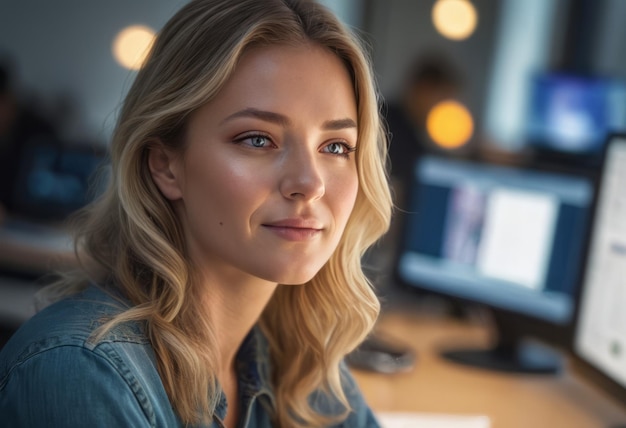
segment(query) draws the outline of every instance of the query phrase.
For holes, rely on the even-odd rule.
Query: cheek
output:
[[[233,222],[234,218],[245,214],[249,214],[250,206],[254,204],[255,196],[258,192],[258,186],[255,174],[251,173],[249,168],[243,168],[235,162],[224,162],[214,158],[214,162],[190,162],[186,174],[187,190],[184,200],[190,215],[197,221],[201,220],[215,222],[221,226],[228,225]]]
[[[185,178],[188,188],[194,192],[194,197],[199,197],[198,193],[204,198],[213,198],[213,195],[223,197],[238,191],[243,191],[255,181],[255,175],[247,165],[231,157],[219,150],[197,150],[188,156],[188,161],[186,165]]]
[[[346,177],[337,184],[338,190],[335,195],[334,202],[335,208],[338,215],[338,220],[341,221],[341,227],[344,228],[351,214],[355,204],[359,186],[356,170],[354,173]]]

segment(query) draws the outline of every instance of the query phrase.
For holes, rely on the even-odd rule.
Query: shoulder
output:
[[[82,426],[95,424],[97,426],[154,426],[153,412],[141,402],[129,377],[123,375],[110,361],[88,349],[69,345],[60,345],[30,356],[11,367],[10,371],[0,380],[0,415],[13,426]]]
[[[51,423],[55,426],[78,426],[97,421],[96,426],[154,426],[162,416],[163,409],[171,409],[157,372],[152,351],[140,326],[129,324],[113,329],[97,343],[91,341],[92,332],[105,321],[124,309],[123,305],[99,290],[89,290],[79,295],[59,302],[45,309],[23,325],[0,352],[0,414],[17,425],[36,426],[39,422]],[[34,407],[33,403],[44,403]]]
[[[93,350],[99,345],[91,342],[92,333],[105,322],[126,309],[128,305],[96,287],[93,286],[76,295],[68,297],[45,308],[23,324],[2,349],[0,353],[0,380],[10,366],[51,349],[64,346],[82,347]],[[137,323],[127,323],[111,330],[98,344],[116,341],[124,341],[138,343],[148,343],[147,339],[141,330],[141,326]]]

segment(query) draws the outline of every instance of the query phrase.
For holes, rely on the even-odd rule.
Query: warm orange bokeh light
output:
[[[113,53],[116,60],[120,65],[131,70],[137,70],[141,67],[149,52],[155,37],[154,31],[148,27],[139,25],[133,25],[125,28],[117,34],[112,47]]]
[[[438,0],[433,7],[432,12],[432,17],[433,23],[437,31],[445,37],[454,40],[462,40],[468,38],[474,31],[477,25],[477,12],[473,4],[468,0]]]
[[[474,124],[472,116],[466,107],[462,104],[456,101],[450,100],[446,100],[435,105],[428,114],[426,122],[427,131],[431,139],[439,146],[446,149],[456,149],[466,144],[470,139],[473,133],[474,128]]]

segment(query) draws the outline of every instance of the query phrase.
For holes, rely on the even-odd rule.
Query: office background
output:
[[[325,0],[327,4],[369,44],[376,75],[384,100],[389,104],[401,103],[406,90],[407,73],[417,58],[435,53],[453,67],[461,82],[455,97],[470,115],[473,125],[470,136],[462,144],[501,153],[515,164],[522,158],[527,163],[529,111],[531,107],[532,76],[557,73],[626,82],[626,27],[622,24],[626,13],[626,0],[457,0],[473,5],[477,26],[464,38],[455,39],[443,35],[433,21],[433,11],[443,0]],[[94,2],[75,0],[26,0],[0,2],[0,63],[8,64],[13,78],[12,83],[21,102],[36,110],[55,125],[63,142],[89,148],[106,146],[113,128],[117,110],[136,73],[120,65],[113,56],[112,47],[117,34],[128,26],[141,25],[157,31],[185,1],[179,0],[146,0]],[[28,290],[35,290],[31,280],[41,273],[39,267],[31,269],[26,260],[17,267],[4,265],[4,284],[28,284]],[[43,246],[59,243],[62,237],[43,234]],[[579,168],[581,173],[594,172],[592,167]],[[571,167],[575,170],[580,167],[573,158]],[[387,242],[385,248],[392,248],[395,242]],[[568,158],[558,158],[558,162],[569,162]],[[386,268],[394,260],[386,260]]]
[[[626,76],[626,57],[620,53],[626,44],[626,34],[621,17],[626,16],[626,5],[621,0],[530,0],[522,2],[514,0],[472,0],[478,17],[475,31],[464,40],[449,40],[436,30],[431,19],[434,0],[325,0],[348,23],[359,30],[372,45],[372,54],[382,93],[387,100],[397,99],[402,88],[402,80],[411,61],[422,53],[436,51],[448,57],[464,78],[462,97],[473,116],[478,129],[498,144],[508,147],[519,147],[529,73],[560,69],[599,75]],[[111,53],[111,46],[116,34],[126,26],[138,24],[158,30],[183,1],[177,0],[147,0],[98,2],[25,0],[20,2],[8,1],[0,3],[0,57],[12,62],[21,94],[58,120],[65,136],[75,140],[106,143],[114,123],[116,109],[133,79],[133,73],[117,64]]]

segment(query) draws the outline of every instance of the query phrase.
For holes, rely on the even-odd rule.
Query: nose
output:
[[[297,199],[305,201],[313,201],[321,198],[325,193],[325,181],[320,166],[317,161],[317,152],[311,152],[304,148],[299,148],[290,151],[289,155],[284,159],[280,184],[280,191],[283,196],[288,199]]]

